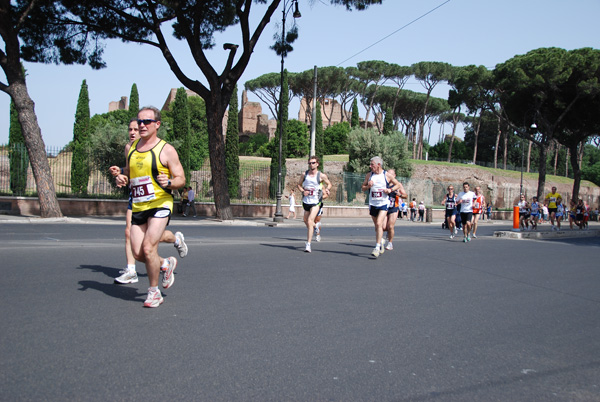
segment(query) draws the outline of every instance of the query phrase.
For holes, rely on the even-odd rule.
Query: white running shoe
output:
[[[454,238],[454,234],[451,234],[450,237],[450,239],[453,239]]]
[[[377,248],[374,248],[371,254],[373,257],[378,258],[380,254],[380,250],[376,247]]]
[[[386,246],[385,247],[386,250],[391,250],[389,251],[393,250],[393,246],[392,242],[388,242]]]
[[[474,234],[473,233],[472,238],[477,238],[476,234]]]
[[[126,269],[119,272],[123,274],[113,280],[115,283],[124,284],[136,283],[139,281],[138,276],[136,270],[130,271]]]
[[[173,273],[177,265],[177,259],[174,257],[169,257],[167,260],[169,264],[167,268],[163,273],[162,287],[166,289],[172,286],[174,282],[174,275]]]
[[[380,244],[381,244],[380,249],[380,254],[383,254],[385,251],[385,240],[382,240]]]
[[[307,242],[305,244],[305,250],[303,251],[310,253],[311,253],[311,244]]]
[[[144,303],[144,307],[153,308],[157,307],[161,304],[162,304],[164,300],[161,294],[160,290],[156,289],[158,290],[153,291],[150,289],[148,289],[148,293],[146,301]]]
[[[316,241],[319,242],[321,241],[321,237],[320,234],[317,234],[315,238]]]
[[[178,239],[179,243],[178,245],[174,245],[177,250],[179,254],[180,258],[184,258],[187,254],[188,252],[188,248],[185,242],[184,235],[180,232],[176,232],[175,235],[176,239]]]

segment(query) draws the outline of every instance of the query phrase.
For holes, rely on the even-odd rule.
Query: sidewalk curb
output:
[[[544,231],[523,232],[507,231],[498,231],[494,232],[494,237],[518,239],[543,239],[566,238],[596,237],[600,236],[600,230],[593,229],[591,230],[581,230],[577,229],[577,230]]]

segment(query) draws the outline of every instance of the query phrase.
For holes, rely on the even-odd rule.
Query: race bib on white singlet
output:
[[[383,194],[384,194],[383,190],[377,190],[375,191],[371,191],[371,198],[374,199],[379,199],[383,198]]]
[[[142,176],[142,177],[131,178],[131,189],[132,199],[133,203],[138,203],[150,201],[156,198],[152,181],[149,176]]]
[[[318,189],[314,188],[304,188],[304,189],[308,194],[305,196],[309,197],[318,195]]]

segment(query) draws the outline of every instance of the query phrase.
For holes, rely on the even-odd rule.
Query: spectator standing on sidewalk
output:
[[[197,213],[195,205],[195,193],[191,186],[188,186],[187,195],[188,193],[187,198],[188,202],[185,209],[185,213],[182,215],[187,217],[190,207],[192,208],[194,213],[193,217],[197,217]]]
[[[296,204],[295,196],[295,192],[294,188],[290,188],[290,194],[285,196],[285,197],[289,199],[289,208],[288,215],[286,219],[290,219],[290,218],[290,215],[294,214],[292,219],[296,219],[295,202]]]
[[[424,220],[425,206],[423,201],[420,201],[419,205],[418,206],[418,220],[421,222],[425,221]]]
[[[416,220],[417,206],[416,198],[413,198],[409,205],[410,211],[410,221],[414,221]]]
[[[181,214],[185,214],[185,212],[188,202],[188,191],[187,186],[185,186],[182,188],[181,199]]]

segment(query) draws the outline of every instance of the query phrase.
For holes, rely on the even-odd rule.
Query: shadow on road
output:
[[[88,269],[92,271],[92,272],[96,272],[101,273],[111,278],[115,278],[119,276],[119,271],[123,268],[118,268],[110,267],[99,265],[81,265],[76,269]],[[138,272],[138,277],[146,277],[148,274],[143,274]]]
[[[120,285],[104,283],[93,281],[85,280],[78,282],[81,287],[79,291],[86,291],[90,289],[96,290],[101,292],[108,296],[128,301],[137,302],[144,301],[146,294],[138,292],[138,289],[130,287],[126,285]]]

